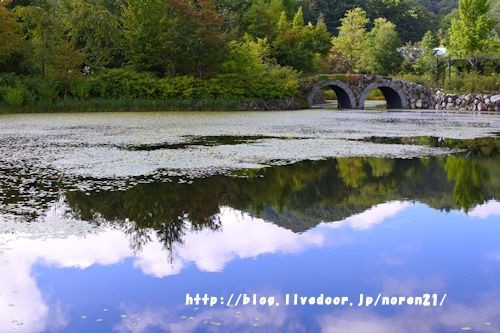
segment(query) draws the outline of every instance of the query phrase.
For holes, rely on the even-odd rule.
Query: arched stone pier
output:
[[[376,89],[380,90],[387,102],[387,109],[427,109],[432,107],[433,90],[417,83],[381,76],[356,74],[357,75],[322,75],[308,79],[305,89],[307,96],[307,101],[309,108],[316,104],[318,94],[320,94],[323,87],[330,87],[336,93],[340,109],[363,109],[366,100],[370,92]]]
[[[307,98],[310,106],[314,105],[314,99],[320,92],[322,88],[327,87],[331,88],[335,92],[338,101],[338,105],[340,109],[351,109],[356,107],[356,98],[350,87],[345,83],[339,80],[327,80],[318,83],[314,85],[309,94]]]

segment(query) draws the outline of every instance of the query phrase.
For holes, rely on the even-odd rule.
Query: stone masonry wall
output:
[[[473,93],[460,95],[456,94],[445,94],[439,91],[433,96],[434,109],[439,110],[459,110],[482,111],[500,111],[500,94],[492,95],[494,94],[489,94]]]

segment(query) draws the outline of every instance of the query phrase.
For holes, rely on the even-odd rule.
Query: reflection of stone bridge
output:
[[[370,93],[375,89],[379,89],[387,101],[387,109],[427,109],[433,107],[432,102],[433,90],[420,84],[410,82],[387,77],[373,75],[350,74],[346,75],[320,75],[304,79],[303,86],[304,91],[307,96],[307,102],[309,107],[319,103],[323,100],[321,92],[323,88],[330,88],[335,92],[338,102],[339,109],[363,109],[365,101]]]

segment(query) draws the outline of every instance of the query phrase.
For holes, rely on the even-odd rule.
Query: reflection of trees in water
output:
[[[337,167],[339,173],[339,177],[343,180],[344,184],[351,187],[356,188],[360,186],[366,181],[367,173],[365,168],[365,164],[363,159],[357,158],[345,158],[339,160]]]
[[[456,204],[467,212],[476,204],[484,201],[485,191],[485,183],[489,178],[489,173],[479,162],[472,160],[455,156],[451,156],[446,159],[444,167],[447,173],[448,179],[454,182],[453,199]]]
[[[77,192],[67,193],[67,202],[79,218],[91,221],[108,221],[122,226],[131,237],[131,247],[138,252],[150,240],[152,230],[170,253],[175,245],[181,243],[184,233],[203,229],[220,230],[222,226],[219,214],[221,206],[225,205],[247,212],[294,231],[301,232],[315,226],[321,221],[337,221],[363,211],[374,205],[393,200],[416,200],[438,209],[463,209],[467,211],[472,207],[500,194],[499,167],[498,159],[470,158],[465,155],[411,159],[346,158],[323,161],[304,161],[291,165],[244,171],[245,177],[217,176],[195,180],[193,184],[162,182],[139,184],[125,191],[104,191],[85,194]]]
[[[208,228],[213,231],[220,229],[221,225],[219,215],[219,197],[210,195],[210,189],[220,192],[217,188],[217,182],[210,181],[210,187],[191,186],[186,184],[161,183],[139,184],[132,188],[121,191],[108,191],[90,192],[90,196],[81,192],[70,192],[66,194],[66,199],[71,208],[74,215],[81,219],[98,223],[104,221],[118,225],[129,235],[132,249],[136,251],[141,251],[144,245],[152,239],[151,231],[153,231],[170,254],[174,244],[182,243],[182,236],[188,231],[194,231]]]

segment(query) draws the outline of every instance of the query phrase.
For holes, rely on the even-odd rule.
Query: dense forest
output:
[[[445,84],[451,89],[466,86],[466,79],[473,82],[471,89],[499,90],[498,62],[482,62],[477,59],[497,57],[499,52],[498,18],[498,0],[403,0],[103,0],[1,0],[0,9],[0,105],[17,108],[24,106],[52,106],[69,101],[73,103],[104,100],[123,101],[144,100],[169,102],[182,108],[192,102],[218,101],[222,104],[252,98],[275,100],[297,95],[300,88],[300,77],[317,73],[368,73],[398,76],[437,85]],[[451,57],[469,60],[464,66],[456,66],[453,76],[441,77],[434,47],[446,46]]]

